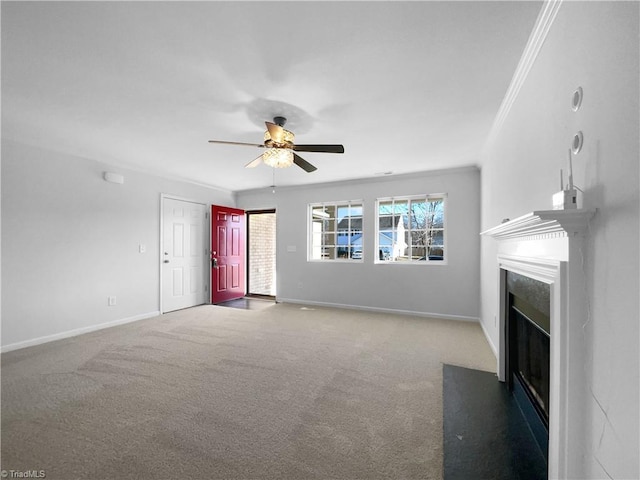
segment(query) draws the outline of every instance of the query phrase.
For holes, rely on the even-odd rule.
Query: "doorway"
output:
[[[206,302],[208,283],[208,270],[205,266],[209,231],[206,205],[185,200],[163,196],[161,220],[162,224],[161,251],[161,309],[163,313],[199,305]]]
[[[243,297],[245,292],[245,214],[243,210],[224,206],[212,205],[211,210],[212,214],[211,227],[211,303],[216,304]]]
[[[276,209],[246,212],[247,226],[247,294],[251,296],[275,298],[276,294]]]

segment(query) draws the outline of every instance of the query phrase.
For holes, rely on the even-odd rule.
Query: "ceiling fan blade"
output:
[[[293,153],[294,159],[294,163],[298,166],[303,169],[307,172],[310,173],[318,169],[314,166],[295,153]]]
[[[335,153],[344,153],[344,149],[343,145],[313,145],[309,144],[307,145],[294,145],[292,148],[297,151],[306,152],[312,152]]]
[[[283,127],[273,123],[269,122],[265,122],[268,131],[272,141],[276,143],[283,143],[284,131]]]
[[[210,140],[207,142],[211,143],[222,144],[233,145],[248,146],[261,148],[265,148],[265,144],[256,144],[240,142],[223,141],[215,140]]]
[[[253,168],[259,165],[262,161],[262,155],[258,156],[258,157],[247,164],[246,163],[245,168]]]

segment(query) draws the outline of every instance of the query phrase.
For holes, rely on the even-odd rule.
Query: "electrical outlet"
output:
[[[109,296],[108,299],[108,306],[115,306],[116,304],[116,296]]]

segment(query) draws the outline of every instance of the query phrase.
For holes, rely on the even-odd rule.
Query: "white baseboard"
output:
[[[308,305],[326,307],[337,308],[366,311],[382,313],[386,313],[416,316],[460,321],[479,322],[479,318],[477,317],[444,314],[428,312],[421,312],[405,310],[374,307],[342,304],[293,299],[277,297],[276,300],[279,303],[286,303]]]
[[[11,351],[42,344],[87,333],[133,322],[149,318],[160,315],[159,310],[138,315],[90,326],[84,327],[55,334],[18,342],[0,347],[0,352],[5,353]]]
[[[479,321],[480,325],[487,341],[493,353],[497,360],[498,358],[498,351],[492,340],[485,327],[483,321]]]

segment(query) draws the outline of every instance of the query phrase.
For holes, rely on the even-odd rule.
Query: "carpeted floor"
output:
[[[284,304],[277,304],[258,310],[203,306],[2,355],[2,470],[44,471],[47,479],[394,479],[443,478],[443,451],[442,363],[493,371],[496,362],[478,324]]]

